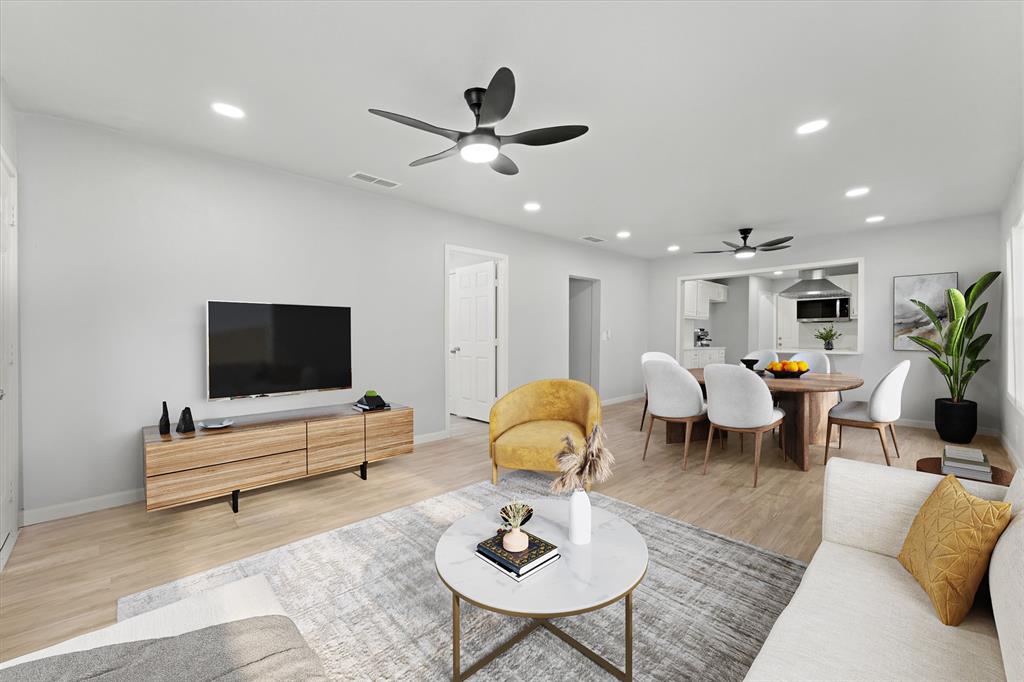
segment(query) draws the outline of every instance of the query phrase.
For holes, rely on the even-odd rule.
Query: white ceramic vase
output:
[[[591,505],[588,494],[583,489],[578,489],[570,496],[569,515],[569,535],[572,544],[583,545],[589,544],[591,540]]]

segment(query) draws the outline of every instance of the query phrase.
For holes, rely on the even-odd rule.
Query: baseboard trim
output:
[[[19,534],[19,529],[15,527],[8,541],[3,546],[2,550],[0,550],[0,571],[2,571],[11,555]]]
[[[1006,451],[1013,462],[1017,470],[1024,469],[1024,457],[1012,447],[1009,440],[1003,435],[1000,439],[1003,447]]]
[[[896,422],[897,425],[908,427],[934,430],[934,421],[906,419],[901,419]],[[996,437],[1002,439],[1002,434],[1000,430],[988,427],[979,427],[977,433],[980,435]]]
[[[636,393],[602,400],[602,406],[607,406],[642,398],[644,397],[644,393]]]
[[[447,439],[451,435],[448,430],[443,430],[435,432],[417,435],[415,435],[413,440],[414,445],[427,443]]]
[[[69,517],[113,507],[134,503],[145,499],[145,492],[143,488],[138,488],[65,503],[31,509],[25,509],[22,513],[22,525],[26,526]]]

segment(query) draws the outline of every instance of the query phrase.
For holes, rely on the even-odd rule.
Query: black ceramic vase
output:
[[[190,433],[195,431],[195,428],[191,412],[190,407],[185,407],[182,412],[179,418],[176,429],[177,433]]]
[[[943,441],[961,444],[970,443],[977,432],[977,403],[970,400],[955,402],[950,399],[941,398],[935,400],[934,422],[936,430]]]
[[[166,401],[163,401],[162,406],[162,414],[159,423],[159,433],[162,435],[168,435],[170,432],[170,426],[168,410]]]
[[[824,344],[824,350],[832,350],[834,349],[834,345],[832,341],[825,341]]]

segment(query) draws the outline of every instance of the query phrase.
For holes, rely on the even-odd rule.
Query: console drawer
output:
[[[145,450],[146,477],[275,454],[306,449],[306,422],[299,422],[210,432],[198,431],[193,435],[172,434],[169,439],[147,444]]]
[[[147,510],[168,507],[228,494],[235,489],[247,490],[306,476],[306,450],[295,451],[259,457],[148,477],[146,481]]]
[[[365,414],[366,436],[366,461],[374,461],[398,455],[410,453],[413,451],[413,410],[409,408],[396,408],[391,410],[376,412],[369,412]]]
[[[311,421],[307,424],[308,473],[315,474],[342,468],[357,466],[365,460],[365,434],[364,417],[361,413],[350,417],[329,420]]]

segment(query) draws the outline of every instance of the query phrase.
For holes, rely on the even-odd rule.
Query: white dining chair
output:
[[[671,355],[663,352],[653,351],[642,353],[641,360],[642,369],[645,362],[652,360],[659,360],[673,362],[678,364],[677,360]],[[641,430],[643,430],[647,412],[649,400],[647,394],[647,389],[645,383],[645,403],[643,409],[641,423]]]
[[[794,354],[789,360],[798,362],[802,361],[808,364],[810,373],[831,374],[831,363],[828,356],[824,353],[817,351],[805,351]]]
[[[886,465],[891,465],[885,433],[887,428],[890,432],[897,457],[900,456],[893,423],[901,417],[902,391],[911,365],[907,359],[898,364],[883,377],[874,388],[868,401],[844,401],[832,407],[829,412],[824,463],[827,464],[833,424],[840,427],[839,448],[842,448],[842,426],[848,426],[857,428],[874,429],[878,430]]]
[[[667,422],[685,423],[685,435],[682,465],[683,471],[687,468],[688,454],[694,424],[706,420],[706,407],[701,386],[691,372],[683,368],[677,362],[657,359],[648,361],[643,364],[643,370],[648,393],[650,413],[643,456],[645,461],[655,419]]]
[[[711,364],[704,368],[705,386],[707,390],[708,416],[710,424],[703,473],[707,473],[711,451],[711,438],[715,430],[754,434],[754,487],[757,487],[762,441],[765,433],[782,424],[785,414],[783,410],[774,406],[772,396],[765,381],[759,376],[741,366],[720,364]]]
[[[774,351],[765,349],[748,352],[743,359],[757,359],[758,362],[754,366],[753,370],[764,370],[769,363],[778,361],[779,359],[778,354]]]

